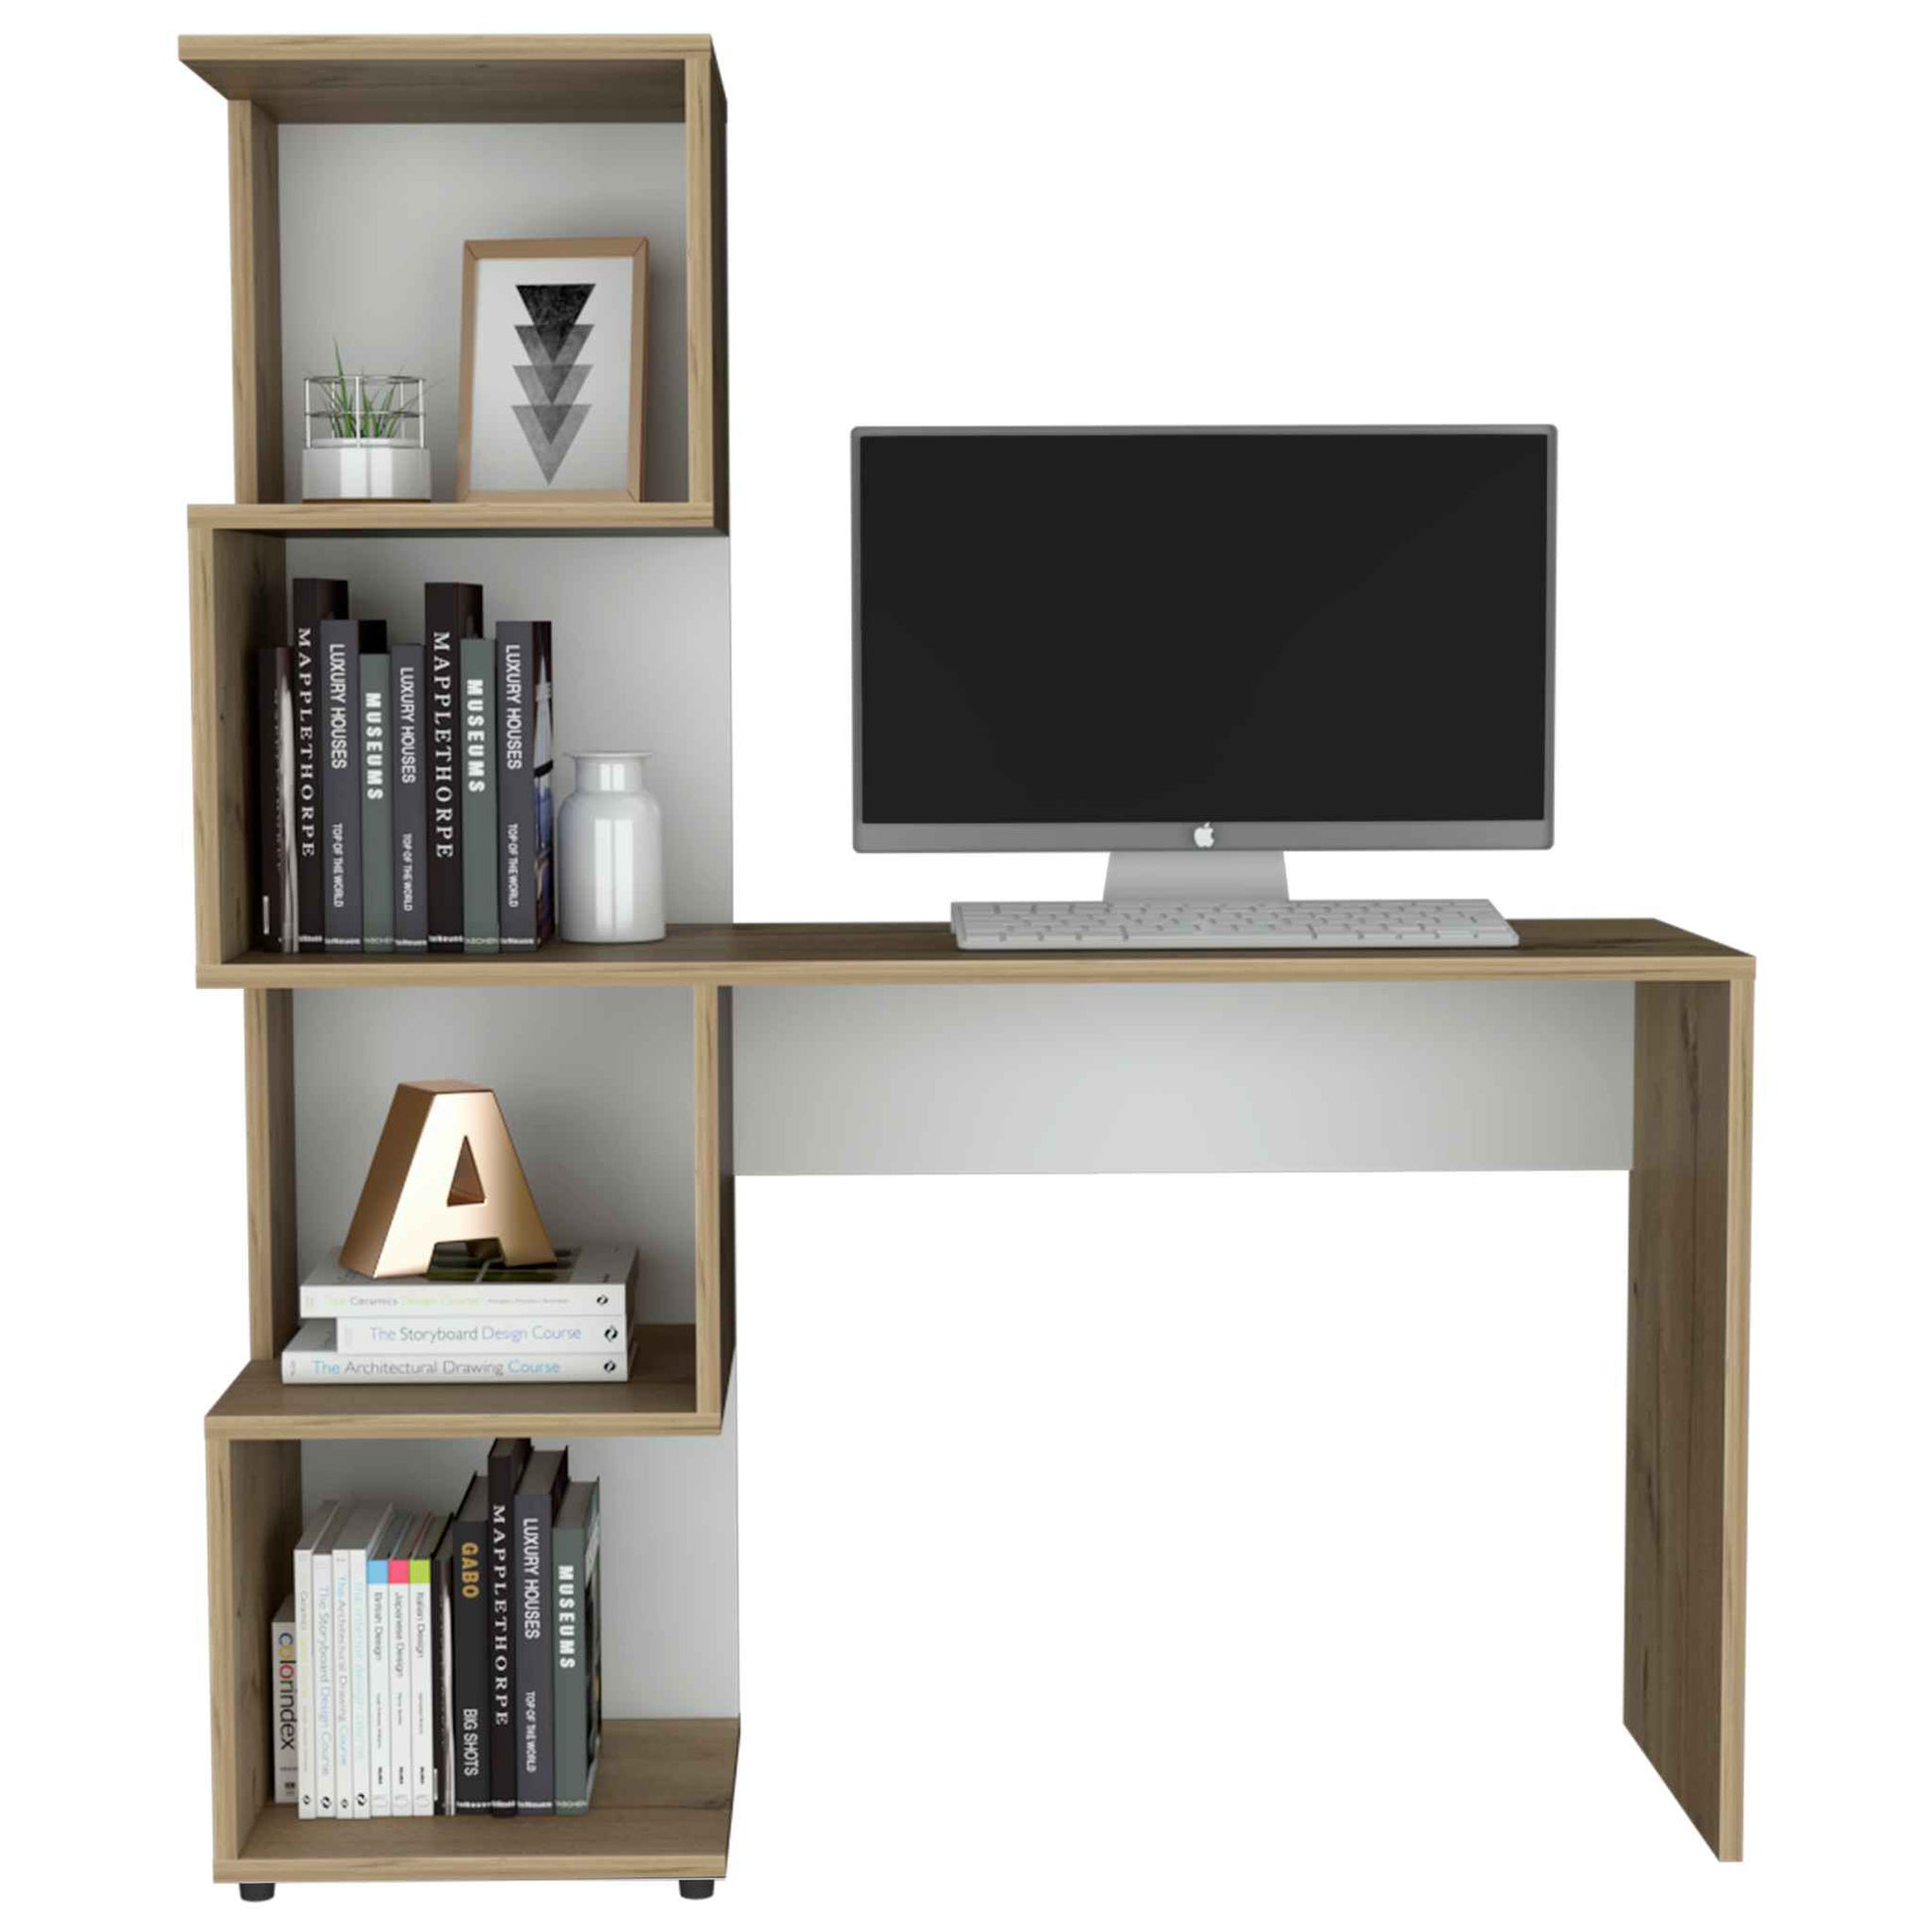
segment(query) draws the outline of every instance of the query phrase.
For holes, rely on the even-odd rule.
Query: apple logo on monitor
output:
[[[1194,845],[1201,850],[1211,849],[1215,843],[1215,832],[1211,822],[1206,822],[1195,828],[1192,835]]]

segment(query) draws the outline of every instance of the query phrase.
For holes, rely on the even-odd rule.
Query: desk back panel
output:
[[[876,988],[740,988],[736,994],[736,1172],[761,1174],[1629,1169],[1632,1143],[1632,989],[1625,983],[1417,984]]]

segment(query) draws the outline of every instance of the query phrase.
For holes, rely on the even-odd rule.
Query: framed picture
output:
[[[643,500],[647,242],[640,238],[468,241],[464,249],[457,499]]]

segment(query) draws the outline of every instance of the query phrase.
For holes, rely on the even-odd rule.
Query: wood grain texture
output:
[[[1516,949],[1475,951],[962,953],[944,924],[672,925],[666,939],[651,945],[596,947],[554,941],[534,953],[517,955],[343,956],[238,954],[201,968],[202,986],[345,987],[386,985],[445,986],[800,985],[1179,983],[1492,980],[1727,981],[1752,975],[1750,956],[1652,919],[1536,920],[1513,919],[1523,943]]]
[[[190,648],[197,960],[204,971],[251,945],[255,940],[252,647],[281,640],[288,626],[283,544],[280,539],[240,532],[190,528]]]
[[[697,1265],[696,1296],[697,1402],[702,1412],[722,1414],[729,1383],[735,1337],[735,1193],[731,1104],[732,1000],[730,987],[702,986],[694,991],[694,1158]]]
[[[229,153],[232,407],[235,493],[238,502],[277,502],[285,493],[282,398],[278,137],[275,120],[258,105],[236,99],[229,104]]]
[[[283,1385],[277,1360],[251,1360],[207,1413],[205,1426],[209,1439],[244,1441],[416,1440],[504,1434],[572,1438],[717,1434],[722,1416],[701,1408],[697,1399],[694,1326],[687,1323],[645,1323],[637,1328],[630,1380],[622,1384],[525,1384],[386,1386]]]
[[[708,53],[687,62],[685,110],[687,207],[687,494],[715,506],[718,528],[728,528],[726,355],[725,96],[715,61]]]
[[[300,1823],[293,1806],[264,1806],[255,1816],[240,1857],[216,1855],[213,1877],[220,1882],[403,1879],[720,1878],[726,1875],[739,1740],[737,1718],[606,1721],[596,1791],[588,1814],[570,1817],[524,1817],[508,1822],[483,1816],[359,1822]]]
[[[300,1449],[279,1443],[238,1445],[211,1441],[206,1445],[213,1833],[215,1862],[233,1858],[269,1796],[268,1629],[292,1582],[291,1553],[301,1530]]]
[[[562,122],[678,121],[685,112],[687,60],[712,52],[708,36],[184,36],[178,47],[181,61],[228,99],[252,102],[279,122]]]
[[[1636,991],[1635,1131],[1631,1181],[1626,1476],[1624,1722],[1705,1838],[1724,1861],[1741,1858],[1749,1184],[1752,984],[1644,985]]]
[[[234,529],[293,536],[401,533],[429,535],[521,534],[688,534],[712,532],[722,527],[710,501],[636,501],[621,496],[587,498],[573,496],[513,500],[485,497],[460,502],[349,501],[313,503],[198,504],[189,506],[190,529]]]
[[[247,991],[243,998],[250,1357],[257,1360],[274,1357],[299,1325],[299,1289],[295,1250],[296,1203],[293,995],[286,991]]]

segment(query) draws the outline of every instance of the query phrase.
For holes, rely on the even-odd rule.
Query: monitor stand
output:
[[[1172,849],[1156,851],[1114,851],[1110,856],[1103,893],[1107,901],[1162,899],[1286,901],[1289,897],[1284,854],[1280,851]]]

